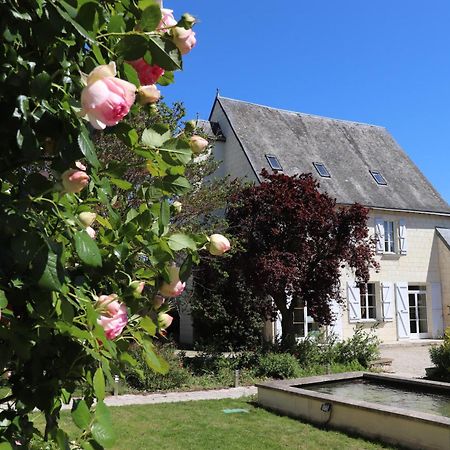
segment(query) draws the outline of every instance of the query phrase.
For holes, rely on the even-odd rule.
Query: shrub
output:
[[[280,379],[293,378],[297,377],[300,372],[300,366],[295,356],[287,353],[269,353],[266,355],[262,355],[259,359],[259,363],[256,372],[258,376]]]
[[[360,327],[356,327],[352,337],[342,342],[338,342],[336,345],[336,362],[346,364],[356,361],[362,366],[366,368],[372,360],[377,358],[379,355],[379,346],[380,342],[379,340],[372,330],[368,332],[364,330]]]
[[[148,391],[169,390],[181,388],[190,384],[192,376],[188,370],[183,367],[181,357],[175,354],[173,345],[161,345],[158,352],[169,364],[170,368],[167,374],[164,375],[151,370],[143,359],[142,354],[135,349],[131,351],[132,356],[139,362],[137,368],[128,368],[125,376],[125,380],[128,386],[139,391]]]
[[[440,346],[435,346],[431,347],[429,351],[431,360],[437,369],[437,375],[439,378],[443,378],[450,381],[450,326],[445,330],[444,341]]]

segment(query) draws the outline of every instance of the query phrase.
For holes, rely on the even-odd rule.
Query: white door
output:
[[[427,307],[426,286],[410,286],[408,291],[410,332],[411,337],[419,339],[420,338],[426,338],[430,337],[427,316]]]
[[[410,337],[409,309],[408,296],[408,284],[405,282],[397,282],[396,285],[395,291],[397,322],[397,331],[398,339],[406,339]]]

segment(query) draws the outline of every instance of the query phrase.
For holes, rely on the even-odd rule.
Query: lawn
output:
[[[197,401],[166,404],[114,407],[110,408],[118,438],[114,450],[150,449],[167,450],[210,450],[233,450],[254,449],[262,450],[291,449],[312,450],[316,449],[355,450],[389,448],[395,448],[349,436],[340,432],[323,430],[290,418],[279,416],[258,407],[248,399],[227,399],[223,400]],[[63,425],[72,437],[75,430],[68,415],[64,413]],[[224,414],[223,409],[247,409],[249,413]]]

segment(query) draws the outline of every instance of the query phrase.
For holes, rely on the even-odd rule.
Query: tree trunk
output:
[[[282,316],[281,324],[282,328],[281,346],[285,350],[291,350],[295,347],[296,343],[295,328],[293,321],[293,316],[292,312],[287,308]]]

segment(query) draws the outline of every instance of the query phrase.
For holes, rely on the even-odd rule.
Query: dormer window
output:
[[[386,181],[379,171],[376,171],[370,170],[370,172],[376,182],[380,185],[387,185],[387,183]]]
[[[332,177],[323,163],[315,162],[313,164],[318,173],[321,177],[330,178]]]
[[[276,171],[283,171],[283,169],[277,157],[272,155],[267,155],[266,153],[266,158],[271,168]]]

